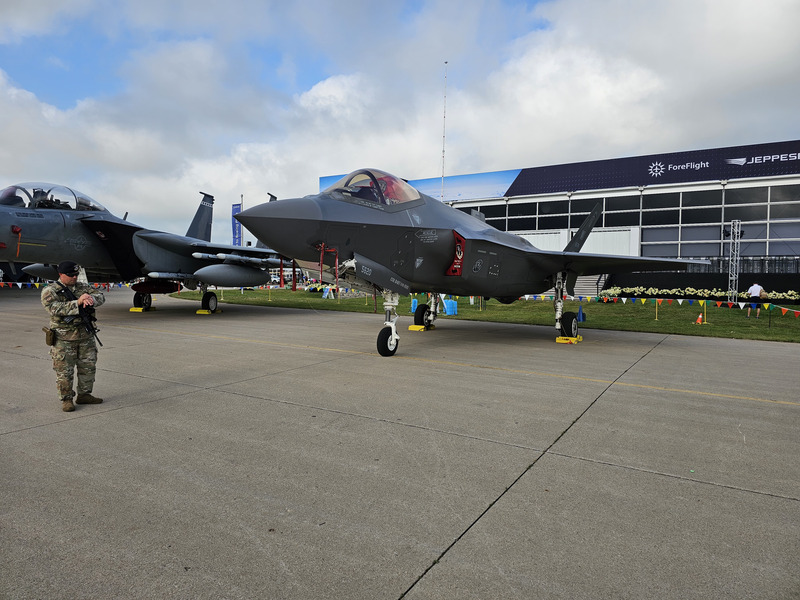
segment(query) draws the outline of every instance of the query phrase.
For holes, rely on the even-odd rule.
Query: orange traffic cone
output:
[[[695,324],[702,324],[703,322],[703,315],[701,312],[700,314],[697,319],[696,318]]]

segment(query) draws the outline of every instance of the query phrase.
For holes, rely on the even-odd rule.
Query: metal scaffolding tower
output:
[[[728,289],[728,302],[734,302],[738,301],[738,289],[740,262],[741,220],[731,220],[730,240],[729,267],[728,280],[729,284]]]

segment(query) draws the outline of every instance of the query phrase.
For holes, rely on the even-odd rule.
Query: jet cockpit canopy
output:
[[[90,211],[108,211],[102,205],[87,195],[67,187],[49,183],[33,182],[13,185],[0,191],[0,205],[32,209],[44,209]]]
[[[347,175],[323,191],[323,193],[337,192],[349,196],[385,205],[394,205],[420,199],[420,193],[414,188],[403,180],[391,174],[375,169],[361,169]]]

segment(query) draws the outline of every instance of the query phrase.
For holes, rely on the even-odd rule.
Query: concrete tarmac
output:
[[[129,313],[132,291],[116,288],[98,310],[102,342],[95,393],[106,401],[62,413],[41,328],[48,321],[36,290],[0,288],[0,414],[0,598],[528,599],[533,598],[800,599],[800,344],[586,330],[581,345],[557,345],[553,328],[441,320],[435,332],[406,332],[412,318],[402,317],[399,352],[392,359],[377,356],[375,342],[383,316],[224,305],[222,315],[196,316],[197,303],[158,296],[150,313]]]

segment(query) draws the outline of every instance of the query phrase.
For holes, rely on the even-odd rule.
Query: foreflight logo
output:
[[[657,161],[650,164],[648,171],[649,175],[653,177],[659,177],[669,171],[695,170],[696,171],[709,168],[709,161],[693,162],[689,162],[681,164],[675,164],[669,163],[665,165],[664,163]]]

